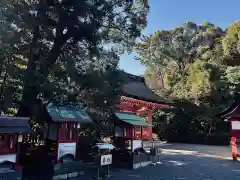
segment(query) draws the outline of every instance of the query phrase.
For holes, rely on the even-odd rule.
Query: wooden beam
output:
[[[134,105],[139,106],[144,106],[152,109],[161,108],[170,108],[171,106],[164,104],[160,104],[148,102],[140,100],[134,99],[135,98],[130,98],[125,96],[121,96],[120,104],[126,104],[133,107]]]

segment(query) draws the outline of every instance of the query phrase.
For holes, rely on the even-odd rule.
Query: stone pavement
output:
[[[231,159],[231,147],[229,146],[216,146],[204,145],[192,144],[174,143],[163,143],[161,146],[162,149],[167,150],[176,150],[189,151],[199,153],[206,154],[214,156],[218,156],[219,157]]]
[[[218,153],[216,157],[212,150],[219,149],[221,147],[209,147],[205,146],[198,147],[198,151],[193,151],[191,144],[186,150],[177,150],[173,148],[163,148],[163,154],[161,160],[161,164],[155,166],[151,166],[143,168],[136,170],[118,170],[113,173],[113,177],[109,180],[240,180],[240,163],[230,160],[221,158]],[[208,149],[210,150],[209,154],[206,154]],[[221,153],[225,152],[224,147]],[[70,179],[72,180],[78,180],[77,179]]]

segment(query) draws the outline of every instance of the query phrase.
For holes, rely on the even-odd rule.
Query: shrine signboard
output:
[[[59,159],[65,155],[70,154],[74,156],[75,158],[76,152],[76,142],[71,142],[73,143],[59,143],[58,148],[58,159]]]
[[[101,155],[101,159],[100,164],[102,166],[104,166],[112,164],[112,154],[107,154],[109,155]]]
[[[6,162],[10,161],[9,162],[15,163],[17,158],[17,155],[15,154],[8,154],[4,155],[0,155],[0,163]]]
[[[137,149],[142,147],[142,140],[132,140],[132,152],[133,152]]]

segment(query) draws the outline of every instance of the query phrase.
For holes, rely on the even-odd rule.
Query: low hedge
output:
[[[210,145],[229,145],[230,141],[230,135],[227,133],[214,133],[212,134],[206,138],[205,143],[205,144]]]
[[[199,133],[192,133],[191,135],[176,133],[170,133],[164,138],[169,142],[187,143],[192,144],[198,144],[215,145],[229,145],[230,139],[230,135],[227,133],[214,133],[206,137],[206,135]]]

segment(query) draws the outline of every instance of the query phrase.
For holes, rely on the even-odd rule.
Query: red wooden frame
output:
[[[168,105],[159,105],[154,103],[150,103],[150,104],[147,102],[130,98],[123,96],[121,98],[120,104],[116,106],[118,111],[123,112],[128,112],[137,113],[135,114],[141,116],[143,115],[147,117],[147,121],[150,122],[152,122],[152,113],[154,108],[158,108],[169,107]],[[148,140],[152,140],[152,127],[143,127],[141,131],[141,137],[138,133],[138,135],[136,138],[135,129],[131,137],[129,137],[129,133],[125,135],[126,138],[137,139]],[[144,128],[144,132],[143,130]],[[149,132],[146,132],[147,131]]]
[[[22,170],[23,168],[19,163],[20,146],[20,144],[21,143],[17,142],[18,134],[0,134],[0,138],[5,139],[2,141],[6,141],[3,143],[5,143],[10,146],[11,144],[12,143],[12,147],[5,147],[7,148],[0,147],[0,155],[14,155],[12,154],[16,155],[15,169],[18,170]],[[11,139],[12,142],[8,142],[10,141],[9,140],[11,137]],[[1,137],[4,136],[4,138]]]
[[[56,159],[57,163],[62,163],[62,162],[58,160],[58,153],[59,143],[69,143],[76,142],[76,153],[78,149],[78,142],[79,138],[78,136],[79,130],[77,129],[77,125],[75,123],[65,122],[66,123],[62,123],[58,130],[57,146]],[[72,137],[70,137],[69,132],[70,134],[70,129],[72,132]],[[74,135],[75,133],[75,137]],[[76,157],[76,154],[75,155]]]
[[[121,99],[120,104],[126,104],[131,107],[134,107],[135,105],[138,106],[145,106],[149,108],[170,108],[170,106],[169,105],[161,104],[153,103],[140,100],[134,99],[135,98],[130,98],[125,96],[121,96]]]
[[[15,134],[1,134],[0,137],[0,141],[2,141],[4,147],[0,147],[0,155],[13,154],[17,153],[17,146],[16,148],[17,140],[17,135]],[[11,145],[12,143],[12,147],[10,147]]]
[[[125,139],[138,140],[136,139],[148,140],[149,138],[149,127],[135,126],[131,126],[123,128],[124,129],[124,133],[123,138]]]
[[[142,139],[145,140],[149,138],[149,128],[147,127],[142,127]]]
[[[232,127],[232,123],[233,121],[237,121],[240,122],[240,119],[236,119],[235,115],[234,118],[230,118],[229,122],[230,122],[231,135],[231,139],[230,143],[232,147],[232,157],[238,159],[239,159],[240,155],[240,152],[237,152],[237,150],[240,145],[239,138],[240,140],[240,130],[233,130]]]
[[[134,127],[134,132],[135,130],[134,137],[136,139],[142,139],[142,127],[140,126],[136,126],[138,127]]]
[[[125,96],[121,96],[120,103],[121,104],[116,105],[116,110],[120,112],[129,112],[134,113],[138,116],[141,116],[146,117],[147,121],[151,123],[152,121],[152,113],[155,108],[171,108],[171,106],[163,104],[160,104],[148,102],[131,98]],[[122,147],[124,143],[119,143],[121,142],[125,142],[125,140],[138,140],[136,139],[145,140],[152,140],[152,127],[143,126],[133,126],[129,125],[129,127],[125,127],[123,128],[124,130],[123,137],[124,138],[116,137],[116,142],[121,144],[117,144]],[[120,140],[122,139],[123,141]]]

